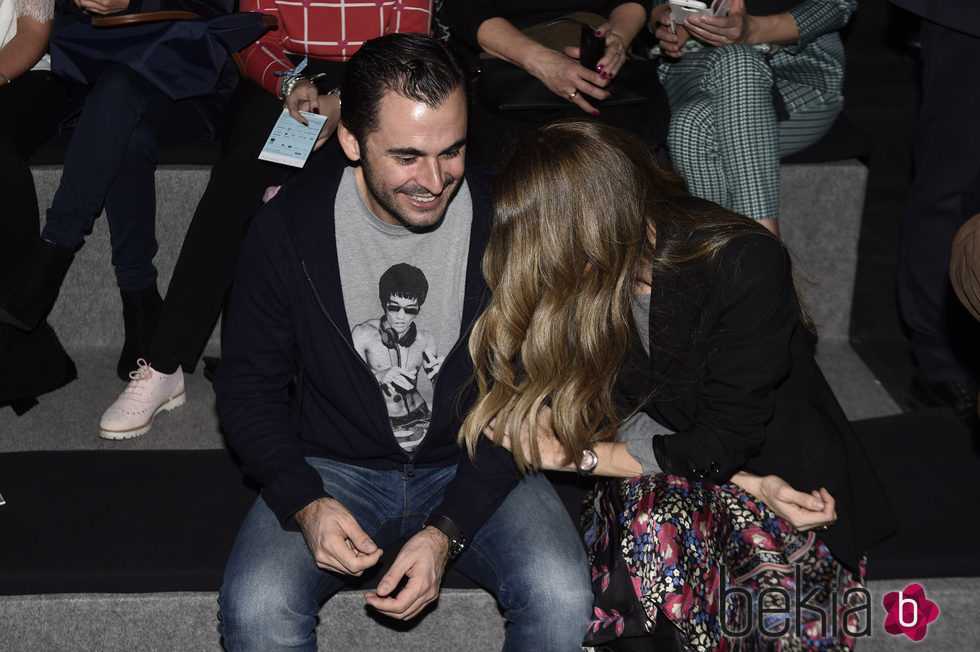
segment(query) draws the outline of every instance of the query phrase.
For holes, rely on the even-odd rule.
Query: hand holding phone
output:
[[[581,25],[579,61],[582,66],[592,71],[596,71],[596,67],[605,52],[605,38],[600,36],[596,36],[594,29],[586,25]]]
[[[676,24],[683,24],[687,16],[691,14],[697,14],[713,16],[727,16],[729,11],[729,4],[730,0],[714,0],[710,7],[706,3],[699,0],[669,0],[671,28],[672,32],[676,33]]]

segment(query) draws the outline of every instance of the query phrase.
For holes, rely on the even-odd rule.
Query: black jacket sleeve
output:
[[[779,242],[766,236],[750,236],[725,245],[716,262],[717,278],[708,278],[709,288],[702,318],[707,342],[705,359],[699,361],[702,371],[695,390],[694,409],[687,426],[674,435],[656,437],[653,446],[662,468],[696,481],[725,482],[763,447],[767,425],[773,413],[777,386],[789,375],[792,363],[790,341],[799,323],[799,311],[787,252]]]
[[[283,227],[281,218],[272,202],[261,209],[247,234],[226,316],[222,345],[222,360],[214,384],[220,421],[231,447],[242,459],[245,472],[262,484],[262,496],[285,528],[296,529],[292,516],[296,511],[318,498],[327,496],[318,472],[306,462],[301,441],[293,424],[289,388],[299,371],[289,302],[291,269],[287,264],[297,258]]]

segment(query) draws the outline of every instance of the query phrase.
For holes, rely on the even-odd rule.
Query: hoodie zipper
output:
[[[304,258],[301,262],[301,267],[314,295],[319,308],[328,322],[340,337],[347,348],[371,376],[373,381],[378,388],[377,380],[366,361],[362,358],[348,341],[346,336],[339,328],[329,314],[321,297],[308,271]],[[480,310],[471,320],[465,329],[444,358],[444,363],[449,361],[450,357],[458,350],[462,343],[468,336],[480,315]],[[399,446],[409,459],[409,464],[405,466],[404,472],[411,477],[414,466],[415,454],[428,437],[431,424],[430,418],[421,445],[409,453]],[[379,401],[382,413],[387,414],[387,409],[379,387],[376,395]],[[441,385],[437,379],[432,381],[433,391],[433,405],[436,405],[437,391]],[[389,419],[388,424],[392,437],[398,443]]]
[[[367,362],[360,356],[347,339],[346,335],[339,328],[329,314],[321,297],[308,271],[304,258],[300,264],[319,308],[327,321],[344,343],[347,348],[369,374],[374,384],[378,389],[376,394],[382,414],[389,414],[376,379]],[[414,452],[408,453],[398,443],[389,419],[387,423],[389,431],[399,448],[409,459],[409,468],[414,463]]]

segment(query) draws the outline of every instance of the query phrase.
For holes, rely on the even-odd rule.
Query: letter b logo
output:
[[[918,603],[913,599],[905,596],[903,592],[898,592],[898,622],[904,628],[912,628],[918,623]],[[905,616],[910,615],[907,622]]]
[[[888,633],[895,635],[904,634],[914,641],[921,641],[926,635],[927,626],[938,618],[939,610],[936,604],[925,597],[924,589],[918,584],[910,584],[901,591],[890,592],[883,598],[883,604],[887,612],[884,628]]]

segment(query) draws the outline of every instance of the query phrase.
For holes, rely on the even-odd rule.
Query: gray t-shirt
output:
[[[358,190],[354,169],[349,167],[341,181],[335,201],[335,234],[344,304],[355,348],[377,378],[384,397],[393,431],[403,449],[412,453],[418,446],[428,430],[433,390],[442,361],[458,339],[462,315],[472,213],[472,201],[465,181],[450,205],[442,222],[436,229],[423,234],[383,222],[372,213]]]
[[[672,434],[671,430],[656,421],[644,412],[638,412],[631,417],[619,428],[617,440],[626,443],[628,453],[641,464],[643,475],[651,475],[662,472],[654,454],[652,444],[653,436],[663,434]],[[640,339],[645,351],[649,354],[649,323],[650,295],[636,294],[632,304],[633,319],[639,334]]]

